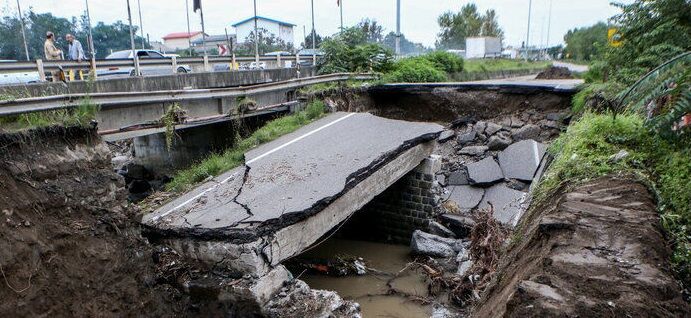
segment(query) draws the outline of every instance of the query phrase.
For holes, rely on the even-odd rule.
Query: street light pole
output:
[[[193,54],[193,49],[191,43],[191,32],[190,23],[189,10],[189,6],[188,4],[189,0],[185,0],[186,14],[187,23],[187,27],[188,35],[187,33],[188,43],[189,53],[191,57]]]
[[[30,61],[28,50],[28,47],[26,39],[25,30],[24,18],[21,12],[21,7],[19,1],[20,0],[17,0],[17,4],[19,17],[21,25],[22,33],[26,58],[27,61]]]
[[[552,10],[552,0],[550,0],[549,5],[549,11],[548,20],[547,33],[546,46],[549,47],[550,35],[551,24]]]
[[[92,76],[96,76],[96,63],[95,50],[94,46],[92,30],[88,0],[85,0],[86,11],[87,19],[87,24],[89,32],[88,39],[88,43],[90,51],[91,58],[91,62]]]
[[[400,49],[400,39],[401,35],[400,26],[400,0],[397,0],[397,6],[396,13],[397,11],[396,24],[396,29],[397,27],[395,42],[395,51],[396,55],[400,55],[401,54]]]
[[[527,33],[525,49],[526,54],[525,56],[525,60],[528,61],[529,57],[529,50],[530,30],[531,10],[532,4],[532,0],[529,0],[529,5],[528,20]]]
[[[343,22],[343,0],[339,0],[340,16],[340,29],[342,33],[344,27]]]
[[[316,66],[316,32],[315,27],[314,8],[314,0],[311,0],[311,8],[312,28],[312,41],[313,61],[313,66]]]
[[[141,0],[137,0],[138,4],[138,10],[140,26],[140,30],[142,41],[142,49],[145,49],[145,38],[143,28],[143,23],[141,9]]]
[[[259,66],[259,41],[257,11],[257,5],[256,0],[253,0],[254,4],[254,32],[255,40],[254,38],[255,50],[255,62],[257,69]]]
[[[135,46],[134,35],[134,33],[132,23],[132,17],[131,13],[130,0],[127,0],[127,10],[128,14],[129,28],[131,44],[131,48],[133,57],[135,72],[135,76],[139,76],[140,75],[138,58]]]

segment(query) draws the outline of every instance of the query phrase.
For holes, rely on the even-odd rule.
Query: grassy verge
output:
[[[309,95],[313,94],[327,91],[340,88],[357,88],[367,85],[371,82],[366,81],[350,79],[345,81],[337,82],[332,82],[322,83],[311,85],[306,86],[299,89],[300,95]]]
[[[679,277],[687,286],[691,281],[691,239],[691,149],[688,142],[673,143],[651,132],[645,125],[644,119],[639,115],[633,114],[619,115],[615,118],[610,114],[597,114],[586,111],[579,120],[571,124],[566,133],[562,134],[550,147],[550,151],[555,157],[550,169],[535,192],[535,200],[539,201],[562,184],[573,186],[597,177],[617,173],[633,173],[647,180],[659,196],[658,208],[661,214],[662,226],[667,230],[674,242],[673,266]],[[612,160],[613,156],[622,150],[628,152],[627,156],[620,160]]]
[[[487,72],[505,70],[514,70],[533,69],[544,68],[552,64],[550,61],[527,62],[522,60],[508,59],[469,59],[464,61],[463,72]]]
[[[213,177],[239,166],[244,163],[244,153],[251,149],[256,147],[261,144],[274,140],[320,118],[324,115],[325,106],[322,101],[313,101],[303,111],[276,119],[269,122],[246,138],[237,140],[234,147],[229,149],[222,153],[214,154],[196,164],[189,168],[177,172],[171,182],[167,184],[167,191],[179,192],[186,191],[196,184],[205,180],[210,177]]]
[[[79,106],[75,108],[54,110],[50,111],[30,113],[4,117],[0,117],[0,130],[11,131],[16,131],[35,128],[39,128],[59,125],[64,127],[81,126],[85,126],[89,125],[91,121],[95,119],[98,111],[98,106],[92,103],[91,99],[87,97],[81,100]]]

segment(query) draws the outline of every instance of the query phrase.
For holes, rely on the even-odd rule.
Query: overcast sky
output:
[[[495,8],[501,26],[505,32],[505,45],[519,45],[526,37],[529,0],[483,0],[471,1],[449,0],[402,0],[402,32],[409,39],[432,47],[439,29],[436,18],[445,11],[458,11],[464,3],[475,2],[481,11]],[[563,35],[571,28],[591,25],[618,13],[617,9],[609,5],[609,0],[553,0],[549,44],[563,43]],[[144,32],[150,34],[151,41],[158,40],[167,33],[186,31],[185,0],[141,0]],[[253,15],[252,0],[202,0],[207,34],[223,34],[225,26],[233,34],[232,24]],[[310,0],[257,0],[259,15],[296,24],[295,39],[298,44],[302,41],[303,25],[310,31]],[[375,19],[383,25],[387,32],[395,30],[395,0],[343,0],[345,25],[352,25],[364,18]],[[85,9],[84,0],[19,0],[25,10],[31,7],[38,13],[50,12],[57,16],[68,17],[80,15]],[[126,0],[89,0],[92,21],[114,22],[118,20],[127,21]],[[339,12],[335,0],[314,0],[316,27],[318,34],[334,34],[339,26]],[[530,44],[547,43],[547,31],[550,0],[533,0]],[[7,14],[16,14],[16,0],[1,0]],[[199,14],[190,13],[191,30],[201,30]],[[133,11],[133,23],[138,24],[137,0],[130,0]],[[633,0],[621,0],[629,3]]]

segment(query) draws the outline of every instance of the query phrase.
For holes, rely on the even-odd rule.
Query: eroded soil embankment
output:
[[[94,132],[78,128],[70,129],[57,128],[38,132],[0,135],[0,246],[0,300],[0,317],[51,316],[94,317],[143,315],[162,316],[179,311],[187,305],[169,285],[157,284],[156,267],[152,259],[153,251],[140,236],[138,227],[125,204],[124,181],[112,171],[109,151]]]
[[[535,207],[525,216],[508,252],[502,259],[493,281],[473,311],[474,317],[516,317],[539,316],[596,317],[681,317],[689,315],[689,306],[682,298],[680,290],[669,268],[670,251],[659,226],[659,218],[653,198],[647,188],[630,177],[606,177],[595,180],[569,191],[563,189]]]

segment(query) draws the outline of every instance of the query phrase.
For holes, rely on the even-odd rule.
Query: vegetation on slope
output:
[[[96,114],[98,111],[98,106],[92,103],[91,99],[87,96],[81,100],[79,106],[75,108],[53,110],[49,111],[29,113],[4,117],[0,117],[0,130],[13,131],[54,126],[72,127],[73,126],[81,126],[85,127],[91,124],[92,121],[96,119]]]
[[[269,122],[246,138],[240,139],[237,134],[235,146],[221,153],[213,154],[205,159],[189,168],[177,172],[171,182],[167,184],[166,189],[170,191],[181,192],[188,190],[194,185],[207,179],[218,175],[239,166],[243,164],[245,152],[262,144],[276,139],[320,118],[324,115],[325,107],[323,101],[313,101],[303,111],[276,119]]]

